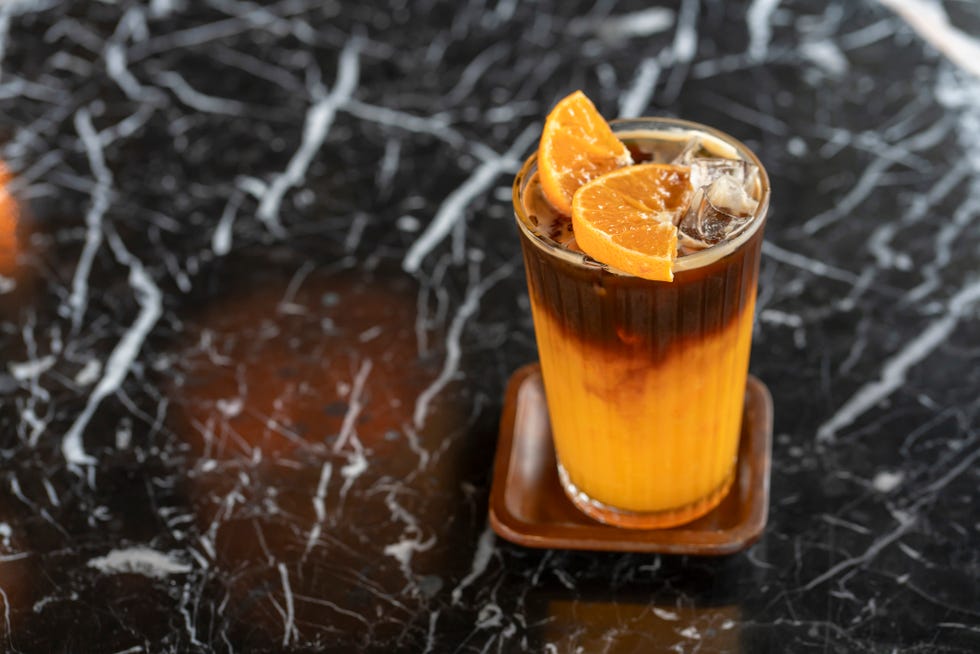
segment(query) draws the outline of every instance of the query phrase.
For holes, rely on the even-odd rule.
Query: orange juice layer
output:
[[[628,334],[618,348],[576,337],[560,325],[532,290],[531,299],[538,347],[557,454],[572,483],[592,499],[617,508],[635,512],[690,511],[690,519],[707,511],[723,498],[733,477],[740,433],[752,330],[754,289],[741,301],[741,310],[721,328],[694,338],[678,338],[664,354],[653,355],[641,342],[632,347]]]

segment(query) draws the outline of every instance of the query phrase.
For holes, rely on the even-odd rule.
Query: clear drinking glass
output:
[[[705,138],[732,156],[759,166],[758,207],[752,222],[733,239],[676,259],[673,282],[651,281],[620,272],[536,233],[536,217],[526,210],[525,193],[537,170],[535,154],[528,159],[514,181],[514,206],[521,239],[538,349],[560,475],[566,493],[580,510],[604,523],[633,528],[657,528],[683,524],[708,512],[724,498],[733,482],[742,418],[762,239],[769,198],[769,180],[758,158],[741,143],[720,131],[698,124],[674,119],[644,118],[611,122],[614,132],[629,145],[687,133]]]

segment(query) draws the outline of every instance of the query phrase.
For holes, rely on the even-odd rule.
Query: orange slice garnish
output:
[[[581,187],[574,195],[572,206],[572,221],[575,238],[582,251],[596,260],[635,276],[658,281],[673,281],[672,265],[677,254],[677,228],[674,224],[675,216],[687,206],[693,192],[687,168],[666,164],[642,164],[619,169],[601,176]]]
[[[626,146],[619,140],[588,98],[580,91],[576,91],[560,101],[547,117],[538,149],[538,166],[542,188],[547,199],[558,211],[567,216],[571,214],[573,194],[583,185],[599,176],[631,163],[632,159]]]

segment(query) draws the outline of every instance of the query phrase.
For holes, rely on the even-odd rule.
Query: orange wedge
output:
[[[589,99],[580,91],[576,91],[560,101],[547,117],[538,149],[538,166],[543,192],[551,204],[564,215],[570,215],[572,210],[572,199],[576,190],[589,181],[632,162],[628,149],[615,135]]]
[[[581,187],[574,195],[572,206],[572,222],[576,240],[583,252],[600,262],[636,276],[657,281],[673,281],[672,265],[677,253],[677,229],[674,223],[675,216],[688,205],[693,192],[687,168],[666,164],[643,164],[619,169],[599,177]]]

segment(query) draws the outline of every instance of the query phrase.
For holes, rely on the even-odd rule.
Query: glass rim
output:
[[[748,229],[738,235],[733,239],[675,259],[672,268],[675,273],[704,267],[736,251],[751,239],[766,221],[770,198],[770,183],[766,169],[755,153],[739,140],[717,129],[692,121],[667,117],[639,117],[611,120],[610,124],[614,132],[621,133],[637,130],[664,129],[671,131],[695,131],[705,133],[733,149],[740,158],[757,166],[759,173],[760,192],[759,203]],[[547,252],[577,266],[602,269],[616,275],[627,277],[636,277],[634,275],[598,261],[583,253],[566,249],[532,231],[528,225],[521,195],[537,166],[537,151],[528,157],[515,177],[512,188],[512,200],[517,224],[530,241]]]

